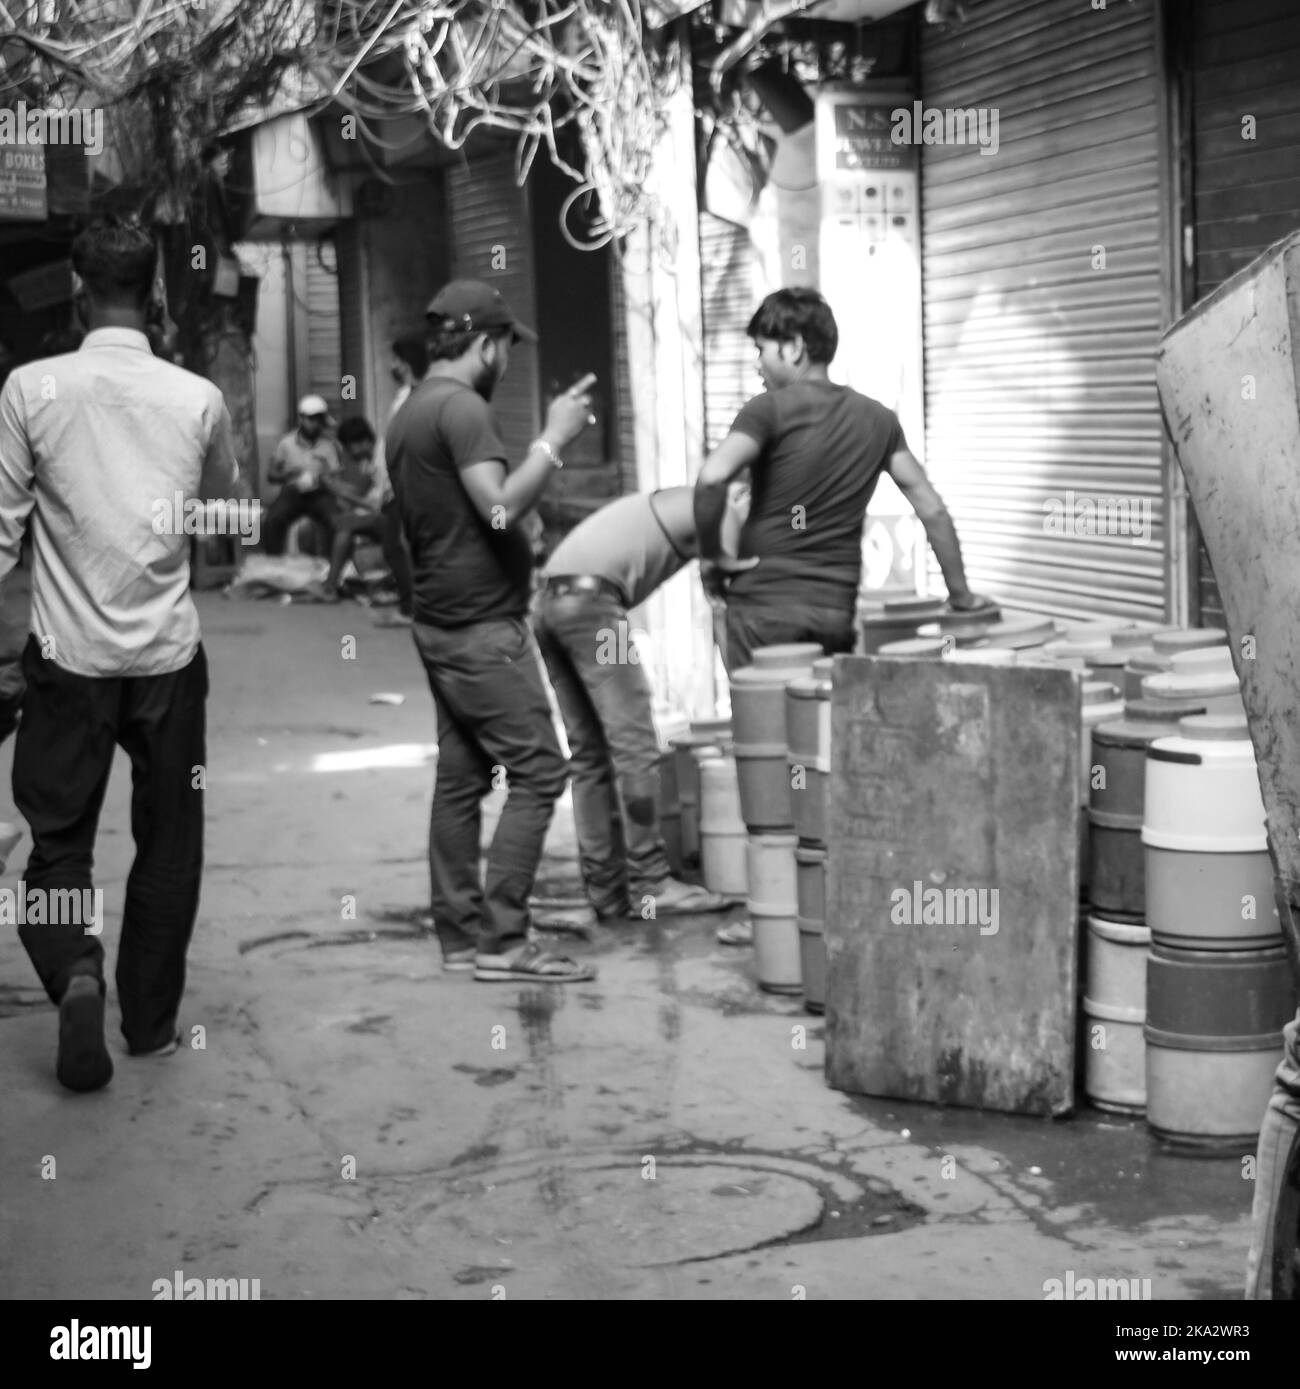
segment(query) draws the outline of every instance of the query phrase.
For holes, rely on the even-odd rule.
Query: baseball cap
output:
[[[448,282],[431,301],[426,310],[427,318],[444,320],[448,327],[464,331],[474,331],[511,328],[515,341],[538,342],[538,337],[534,331],[517,321],[500,292],[479,280],[459,279]]]
[[[299,400],[298,407],[298,414],[305,416],[323,416],[328,417],[329,412],[327,402],[318,395],[306,395]]]

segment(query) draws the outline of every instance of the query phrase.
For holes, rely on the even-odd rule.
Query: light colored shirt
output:
[[[655,502],[666,493],[630,494],[605,505],[574,527],[553,552],[545,568],[546,577],[594,575],[612,581],[626,596],[628,608],[635,607],[689,562],[688,544],[693,538],[694,526],[689,504],[691,487],[666,490],[686,494],[680,511],[690,522],[685,534],[675,534]]]
[[[273,481],[282,480],[286,485],[305,480],[309,485],[300,487],[304,491],[318,490],[326,478],[340,479],[343,468],[339,447],[332,437],[323,433],[314,441],[305,440],[296,429],[281,439],[273,454],[267,480]]]
[[[122,327],[89,332],[79,351],[26,364],[13,371],[0,392],[0,583],[14,568],[29,515],[33,534],[31,631],[57,665],[76,674],[95,677],[158,675],[182,669],[194,658],[199,640],[199,619],[190,594],[190,540],[180,514],[186,503],[237,496],[239,488],[231,422],[219,387],[154,356],[144,333]]]
[[[386,461],[385,438],[387,428],[412,392],[412,386],[404,383],[396,393],[387,413],[385,428],[379,431],[374,458],[376,488],[378,492],[380,506],[385,505],[392,500],[394,496]]]

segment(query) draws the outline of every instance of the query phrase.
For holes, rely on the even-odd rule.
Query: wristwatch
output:
[[[530,444],[530,450],[539,448],[545,452],[551,460],[556,469],[562,469],[564,464],[562,459],[551,444],[545,439],[540,437]]]

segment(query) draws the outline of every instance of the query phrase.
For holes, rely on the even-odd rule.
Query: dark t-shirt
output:
[[[531,594],[532,549],[520,527],[494,528],[479,515],[460,477],[460,470],[479,462],[507,459],[487,403],[475,390],[449,378],[434,378],[419,384],[388,426],[385,447],[396,500],[411,555],[414,620],[447,628],[526,614]]]
[[[753,398],[743,407],[731,428],[756,440],[763,452],[751,468],[751,509],[740,536],[739,557],[759,556],[761,563],[732,580],[730,594],[765,603],[811,603],[853,609],[860,582],[862,534],[866,509],[883,467],[906,443],[897,415],[880,403],[845,386],[816,382],[796,382]]]

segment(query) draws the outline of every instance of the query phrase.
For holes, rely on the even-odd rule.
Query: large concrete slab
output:
[[[849,1091],[1045,1115],[1067,1112],[1074,1103],[1078,869],[1076,843],[1080,774],[1080,686],[1072,672],[1041,667],[1000,667],[846,656],[836,661],[832,708],[831,822],[827,879],[827,1076],[831,1085]]]

